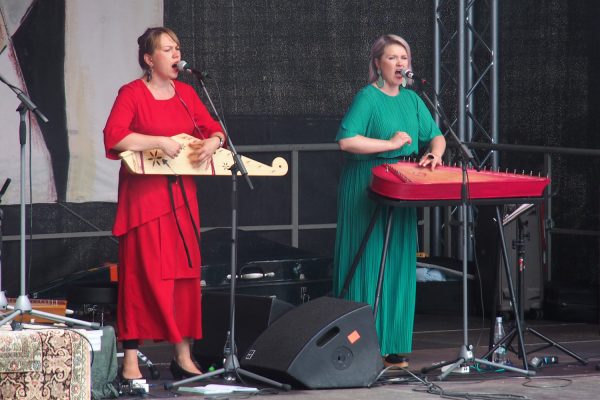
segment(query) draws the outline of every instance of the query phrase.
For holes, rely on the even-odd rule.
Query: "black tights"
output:
[[[122,342],[122,346],[124,350],[137,350],[139,345],[139,344],[138,340],[134,339],[129,339],[131,340],[123,340]]]

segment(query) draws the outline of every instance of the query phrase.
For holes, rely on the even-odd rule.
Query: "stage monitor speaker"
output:
[[[229,326],[230,312],[230,294],[224,293],[210,293],[204,292],[202,296],[202,318],[203,338],[194,342],[192,350],[194,357],[205,371],[212,365],[219,369],[223,364],[224,347]],[[236,314],[235,323],[235,337],[238,358],[244,355],[247,349],[268,326],[295,306],[270,296],[235,295]]]
[[[376,380],[383,367],[371,306],[367,304],[326,297],[321,297],[299,306],[284,315],[266,329],[250,347],[247,353],[239,360],[242,368],[275,380],[310,389],[351,387],[368,387]]]

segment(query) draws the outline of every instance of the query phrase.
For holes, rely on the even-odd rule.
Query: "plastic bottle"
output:
[[[506,348],[503,343],[503,345],[498,347],[494,352],[492,362],[499,364],[508,364],[508,358]],[[504,338],[505,334],[503,324],[502,317],[496,317],[496,321],[494,329],[494,347],[498,343]]]

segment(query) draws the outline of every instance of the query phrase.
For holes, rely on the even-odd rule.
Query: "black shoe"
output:
[[[201,375],[202,374],[193,373],[188,371],[184,369],[173,359],[170,364],[169,369],[175,381],[176,380],[180,380],[189,378]]]
[[[123,373],[123,367],[119,367],[118,371],[117,372],[117,380],[118,384],[123,385],[131,385],[131,382],[134,380],[139,380],[144,379],[143,376],[142,376],[138,378],[131,378],[133,379],[128,378],[124,378]]]
[[[406,356],[397,354],[389,354],[384,357],[384,366],[388,367],[393,366],[401,368],[407,368],[409,365],[409,360]]]
[[[123,369],[121,366],[118,370],[117,375],[117,384],[116,384],[118,392],[123,395],[128,395],[132,393],[133,387],[133,381],[137,379],[145,379],[142,377],[133,379],[125,378],[124,379],[123,373]]]

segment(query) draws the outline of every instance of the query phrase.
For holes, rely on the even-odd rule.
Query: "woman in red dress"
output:
[[[117,319],[117,332],[124,349],[123,366],[120,377],[123,381],[142,377],[137,360],[137,347],[144,340],[166,340],[174,344],[174,356],[170,368],[175,380],[202,373],[191,360],[190,341],[202,337],[201,318],[200,277],[199,215],[195,181],[189,176],[134,175],[121,166],[119,177],[118,203],[113,233],[119,240],[119,279]],[[181,59],[178,37],[169,28],[150,28],[138,38],[139,50],[138,62],[144,71],[144,76],[121,87],[103,132],[107,158],[118,159],[118,153],[128,150],[137,151],[160,149],[169,157],[177,157],[183,147],[170,137],[180,133],[187,133],[199,139],[191,145],[190,162],[195,165],[210,161],[211,156],[223,144],[225,137],[221,125],[212,118],[192,87],[176,80],[178,73],[176,65]]]

